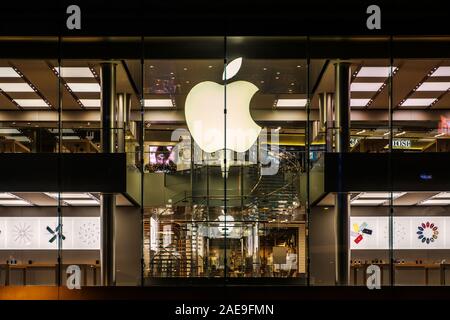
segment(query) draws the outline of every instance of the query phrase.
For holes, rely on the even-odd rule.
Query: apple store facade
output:
[[[146,286],[170,284],[232,284],[324,286],[344,285],[362,286],[375,269],[380,285],[445,285],[449,283],[450,239],[450,132],[450,60],[449,37],[353,36],[339,37],[307,36],[99,37],[88,36],[0,37],[0,56],[0,286],[67,286],[68,266],[76,266],[81,271],[81,286]]]

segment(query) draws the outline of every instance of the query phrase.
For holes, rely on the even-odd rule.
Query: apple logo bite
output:
[[[250,102],[253,96],[259,89],[253,84],[246,81],[237,81],[224,85],[210,81],[204,81],[194,86],[190,91],[187,96],[185,104],[185,116],[188,128],[191,133],[193,138],[202,150],[209,153],[224,149],[231,150],[237,152],[245,152],[255,143],[262,129],[255,123],[250,114]],[[223,74],[223,80],[227,80],[236,75],[239,70],[242,63],[242,58],[237,58],[227,65]],[[225,131],[224,111],[226,105],[226,129]]]

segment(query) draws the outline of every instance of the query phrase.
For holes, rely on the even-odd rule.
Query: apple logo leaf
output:
[[[240,57],[233,60],[229,63],[227,65],[223,73],[222,80],[228,80],[235,76],[238,72],[239,71],[242,64],[242,57]]]

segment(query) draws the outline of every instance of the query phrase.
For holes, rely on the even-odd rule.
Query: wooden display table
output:
[[[423,270],[425,279],[425,285],[429,285],[429,270],[440,270],[440,284],[445,286],[446,282],[446,270],[450,268],[450,264],[440,264],[436,263],[432,264],[426,264],[404,263],[395,263],[394,266],[394,270]],[[385,263],[381,264],[377,263],[371,264],[351,264],[351,271],[353,278],[354,285],[358,285],[358,270],[363,270],[363,285],[366,285],[367,275],[366,270],[369,265],[376,265],[380,267],[381,271],[381,283],[383,283],[383,269],[390,268],[390,264]]]
[[[54,272],[55,285],[57,285],[58,275],[58,265],[54,264],[18,264],[14,265],[8,264],[0,264],[0,271],[1,269],[5,270],[5,280],[4,285],[9,287],[11,280],[11,270],[22,270],[22,285],[28,285],[27,280],[28,272],[32,270],[41,269],[45,269],[50,270]],[[100,265],[92,264],[75,264],[80,267],[82,274],[82,285],[86,286],[88,282],[87,274],[89,269],[92,269],[93,273],[93,285],[96,286],[97,284],[97,270],[100,269]],[[61,265],[61,273],[64,273],[68,265]]]

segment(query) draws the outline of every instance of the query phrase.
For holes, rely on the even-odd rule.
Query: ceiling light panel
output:
[[[422,205],[450,205],[450,199],[429,199],[427,200],[423,201],[419,204]]]
[[[380,205],[386,202],[388,200],[386,199],[354,199],[356,200],[352,200],[351,203],[353,205]]]
[[[389,77],[391,69],[393,74],[397,69],[396,67],[361,67],[356,76],[357,77],[376,77],[385,78]]]
[[[424,82],[415,90],[418,91],[436,91],[440,92],[442,91],[446,91],[450,89],[450,82]]]
[[[20,78],[20,75],[11,67],[0,67],[0,78]]]
[[[92,199],[89,193],[61,193],[60,195],[61,199]],[[59,198],[58,197],[58,193],[45,193],[46,195],[55,199]]]
[[[144,102],[144,106],[147,107],[172,107],[174,106],[172,100],[170,99],[145,99]]]
[[[70,205],[75,206],[94,206],[99,205],[99,202],[93,199],[65,199],[64,202]]]
[[[22,82],[18,82],[20,83],[0,83],[0,89],[4,92],[8,92],[6,93],[13,92],[35,92],[35,91],[28,83]]]
[[[389,199],[391,195],[391,193],[389,192],[363,192],[365,193],[361,193],[358,197],[358,199],[368,198],[373,199]],[[405,192],[393,192],[391,196],[395,199],[405,194]]]
[[[42,99],[14,99],[13,101],[17,103],[19,106],[24,107],[49,107],[47,103]]]
[[[86,107],[100,107],[101,105],[101,100],[99,99],[80,99],[80,102]]]
[[[17,199],[18,197],[10,193],[0,193],[0,199]]]
[[[441,66],[436,69],[434,73],[431,74],[431,77],[450,77],[450,66]]]
[[[276,105],[278,107],[305,107],[307,103],[307,99],[278,99]]]
[[[94,76],[90,68],[86,67],[56,67],[54,68],[57,73],[60,73],[60,76],[64,78],[94,78]]]
[[[371,83],[357,82],[353,82],[351,85],[351,91],[354,92],[375,92],[379,90],[382,87],[383,83],[381,82]]]
[[[363,107],[367,105],[370,101],[370,99],[351,99],[350,103],[351,107]]]
[[[401,105],[402,106],[428,106],[432,104],[436,101],[436,98],[408,98],[410,99],[406,99]]]
[[[433,196],[432,198],[435,199],[443,198],[450,199],[450,192],[442,192],[438,194]]]
[[[6,199],[0,199],[0,206],[28,206],[32,205],[28,202],[24,200],[20,199],[10,199],[12,200]]]
[[[100,85],[97,83],[67,83],[67,86],[74,92],[100,92],[101,90]]]

